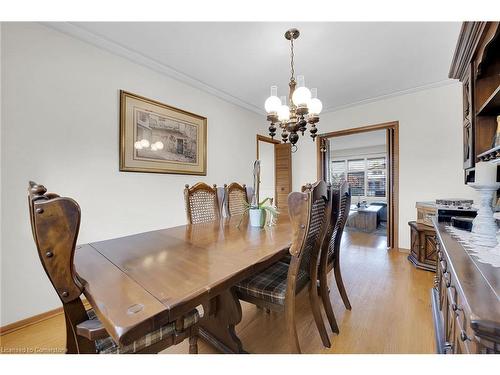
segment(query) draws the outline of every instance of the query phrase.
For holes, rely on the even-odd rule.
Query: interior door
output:
[[[276,201],[275,170],[276,172],[275,161],[275,143],[264,140],[258,140],[257,147],[258,145],[258,158],[260,161],[260,175],[259,188],[260,202],[268,198],[272,198],[274,203]]]
[[[275,169],[276,205],[278,209],[287,209],[287,203],[288,195],[292,190],[292,179],[291,156],[291,144],[288,143],[275,144]]]
[[[323,169],[321,173],[321,177],[324,181],[328,183],[332,183],[332,182],[330,174],[330,163],[331,165],[330,159],[331,161],[330,141],[326,138],[321,138],[321,140],[320,151],[322,160],[323,160],[321,164]]]
[[[387,248],[393,248],[396,242],[395,237],[396,236],[394,223],[396,222],[397,218],[396,212],[397,208],[395,200],[395,193],[394,189],[395,181],[395,169],[397,161],[395,157],[396,150],[394,129],[388,128],[386,131],[386,143],[387,155],[386,159],[387,177],[387,198],[388,208],[387,239]]]

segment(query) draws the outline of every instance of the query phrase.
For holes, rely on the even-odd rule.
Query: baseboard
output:
[[[4,326],[0,327],[0,336],[8,334],[23,328],[36,324],[64,313],[63,307],[59,307],[52,310],[39,314],[8,324]],[[86,299],[83,299],[82,301],[86,309],[90,308],[90,305]]]
[[[410,249],[403,248],[399,248],[399,251],[405,253],[410,253]]]

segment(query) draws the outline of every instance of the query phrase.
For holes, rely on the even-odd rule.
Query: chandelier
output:
[[[305,85],[304,75],[298,75],[295,79],[294,54],[294,40],[298,38],[300,34],[298,29],[293,28],[286,31],[285,38],[290,41],[290,57],[291,75],[289,85],[289,91],[288,102],[286,96],[277,97],[277,86],[271,86],[271,95],[265,102],[265,109],[267,113],[267,120],[271,123],[269,127],[269,135],[274,139],[278,125],[282,130],[281,136],[284,143],[289,141],[292,145],[292,153],[297,150],[296,144],[299,138],[299,131],[303,136],[307,128],[307,124],[310,124],[310,134],[314,142],[318,130],[315,124],[319,122],[319,114],[322,109],[322,103],[317,97],[317,89],[313,87],[310,91]]]

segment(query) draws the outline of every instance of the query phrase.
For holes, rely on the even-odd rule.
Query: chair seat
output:
[[[175,328],[175,322],[171,322],[148,334],[133,342],[129,345],[124,346],[120,346],[109,336],[103,339],[99,339],[95,341],[96,350],[100,354],[130,354],[138,352],[156,343],[169,336],[180,333]],[[193,310],[184,317],[184,329],[191,327],[199,321],[200,315],[197,309]],[[87,314],[91,320],[98,319],[93,309],[89,309]]]
[[[244,280],[236,285],[236,289],[238,293],[242,298],[246,295],[275,304],[284,305],[287,286],[287,277],[289,266],[286,262],[278,261],[267,269]],[[301,270],[300,269],[297,278],[297,293],[307,284],[309,277],[307,273]]]

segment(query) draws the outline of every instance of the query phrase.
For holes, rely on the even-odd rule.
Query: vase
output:
[[[479,193],[480,197],[479,207],[477,215],[473,220],[472,233],[472,240],[475,244],[486,247],[495,247],[497,244],[497,232],[498,228],[495,220],[493,216],[492,203],[495,193],[500,187],[500,183],[483,184],[475,183],[469,183],[468,185],[475,189]]]
[[[266,211],[262,209],[258,208],[250,208],[249,210],[250,226],[255,227],[264,227],[266,219]]]

